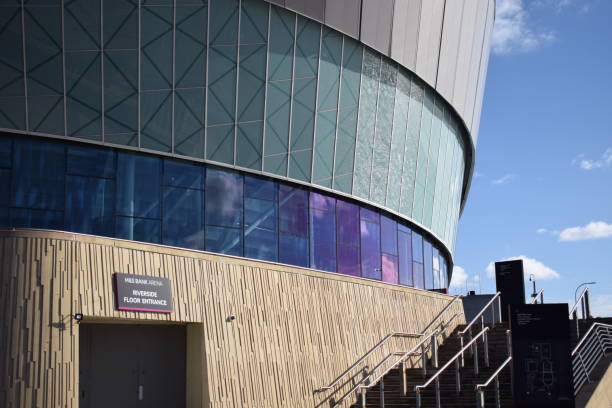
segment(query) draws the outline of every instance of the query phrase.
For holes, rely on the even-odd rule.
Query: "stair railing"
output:
[[[485,408],[485,398],[484,389],[490,385],[492,381],[495,381],[494,387],[495,395],[495,408],[501,408],[501,400],[499,379],[499,375],[505,367],[509,365],[512,360],[511,334],[511,330],[506,330],[506,336],[508,357],[484,383],[476,385],[475,389],[476,393],[477,408]],[[511,375],[511,382],[512,380],[512,373]]]
[[[428,380],[424,384],[415,386],[416,398],[416,407],[421,408],[422,403],[421,398],[421,392],[435,381],[435,386],[436,408],[441,408],[440,401],[440,376],[454,361],[455,365],[455,381],[457,394],[459,394],[461,390],[460,359],[461,360],[465,350],[473,346],[473,345],[480,337],[484,337],[490,329],[489,327],[485,327],[476,335],[458,352]],[[477,376],[479,372],[478,354],[478,350],[476,346],[473,353],[474,361],[474,372]],[[485,344],[485,366],[489,368],[489,363],[486,357],[488,354],[487,349]]]
[[[572,358],[574,393],[576,396],[584,384],[592,381],[590,375],[601,359],[612,353],[612,325],[600,323],[597,322],[592,324],[578,344],[576,345],[571,354]]]
[[[482,333],[485,326],[484,318],[484,314],[490,307],[491,311],[492,325],[495,325],[496,317],[496,313],[494,303],[497,303],[497,313],[498,321],[502,322],[501,311],[501,292],[497,292],[463,330],[458,332],[460,339],[461,349],[464,350],[464,337],[467,333],[469,344],[475,344],[472,341],[472,328],[478,320],[480,323],[480,329]],[[485,345],[484,349],[485,351],[485,357],[488,367],[488,338],[485,334],[484,341]],[[461,358],[461,367],[465,367],[465,359],[462,351]],[[474,354],[474,346],[470,347],[470,355]]]
[[[544,289],[540,289],[540,291],[536,293],[531,295],[532,299],[530,303],[531,304],[538,304],[538,297],[540,297],[540,304],[544,304],[544,300],[543,296],[544,292]]]
[[[400,337],[423,337],[412,349],[407,352],[397,352],[391,353],[384,357],[371,371],[367,366],[363,367],[364,374],[362,379],[357,382],[351,389],[336,401],[330,398],[330,407],[336,407],[337,406],[361,387],[367,380],[369,384],[376,384],[369,380],[373,373],[382,366],[393,356],[400,356],[400,358],[395,362],[385,371],[383,375],[387,373],[398,364],[402,364],[402,368],[405,368],[405,360],[414,356],[420,355],[424,369],[426,369],[426,364],[427,351],[431,346],[426,345],[426,341],[432,337],[436,337],[445,330],[452,321],[464,312],[456,313],[447,321],[435,326],[436,323],[443,317],[445,313],[457,300],[462,298],[462,295],[458,295],[453,298],[423,330],[419,334],[409,333],[390,333],[348,368],[333,381],[329,384],[318,389],[314,392],[323,392],[334,388],[344,379],[348,376],[371,355],[387,343],[393,338]],[[426,336],[425,334],[434,327],[434,330]],[[420,352],[415,351],[420,348]]]
[[[579,319],[578,310],[580,307],[582,314],[582,319],[590,318],[590,314],[589,293],[588,286],[582,292],[580,296],[572,308],[569,313],[569,318],[574,320],[576,332],[577,339],[580,338],[579,325]]]

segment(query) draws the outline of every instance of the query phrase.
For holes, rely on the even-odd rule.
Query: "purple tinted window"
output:
[[[424,289],[423,267],[423,264],[417,262],[413,262],[413,283],[414,281],[413,287],[417,288]]]
[[[434,289],[433,274],[433,264],[432,247],[430,243],[424,240],[423,248],[424,254],[424,265],[425,289]]]
[[[365,220],[376,223],[380,223],[380,214],[374,211],[365,208],[361,208],[360,211],[360,216],[362,220]]]
[[[301,189],[283,185],[279,185],[279,228],[280,232],[302,237],[306,237],[308,233],[308,191]]]
[[[338,242],[340,244],[344,244],[359,247],[360,239],[360,232],[359,209],[357,205],[338,200],[337,205],[337,210],[336,214],[337,220]]]
[[[238,228],[242,226],[243,202],[243,176],[237,173],[224,170],[212,169],[208,169],[206,173],[206,201],[205,206],[206,224]]]
[[[310,194],[310,208],[312,208],[327,211],[335,211],[336,202],[335,198],[320,194],[312,192]]]
[[[338,268],[337,272],[348,275],[357,276],[361,276],[360,263],[360,251],[358,246],[350,246],[339,244],[337,249],[338,253],[337,256],[337,260]]]
[[[311,241],[311,267],[317,269],[328,271],[336,271],[336,237],[335,214],[333,212],[310,209],[311,225],[311,233],[310,237]]]
[[[398,257],[386,254],[382,254],[382,279],[384,282],[395,283],[399,283],[398,268]]]
[[[398,232],[399,266],[399,283],[404,285],[413,286],[412,267],[412,258],[411,235],[401,230]]]
[[[412,234],[412,250],[414,261],[422,263],[423,261],[423,239],[418,233],[414,232]]]
[[[279,237],[279,262],[287,264],[308,267],[308,240],[305,238],[281,234]]]
[[[366,220],[361,220],[360,224],[361,230],[361,258],[362,276],[368,278],[381,280],[381,264],[380,241],[380,225]]]
[[[398,255],[397,248],[397,222],[391,219],[381,215],[381,246],[382,252],[387,254],[394,255]]]
[[[440,272],[439,251],[435,248],[434,247],[432,251],[433,257],[433,288],[437,289],[442,287],[441,283]]]

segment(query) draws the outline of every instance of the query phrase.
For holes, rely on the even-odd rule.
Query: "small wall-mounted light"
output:
[[[75,313],[73,316],[73,317],[77,322],[77,324],[80,324],[83,319],[84,315],[81,313]]]
[[[231,315],[227,317],[226,321],[229,322],[234,322],[232,321],[236,320],[236,316],[235,315]]]

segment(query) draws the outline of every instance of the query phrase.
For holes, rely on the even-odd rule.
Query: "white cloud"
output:
[[[594,316],[599,317],[608,317],[612,316],[612,295],[600,295],[591,300],[590,304],[591,312]]]
[[[583,154],[578,155],[577,157],[572,160],[572,165],[578,165],[581,169],[589,171],[590,170],[606,167],[612,164],[612,148],[607,148],[604,152],[600,158],[596,160],[594,159],[585,159]]]
[[[545,228],[540,228],[535,231],[539,234],[544,234],[548,232],[549,231]]]
[[[524,274],[525,280],[528,280],[530,275],[533,274],[536,280],[542,280],[557,279],[561,277],[556,271],[537,260],[522,255],[505,259],[503,261],[510,260],[523,259]],[[490,262],[486,268],[487,274],[492,279],[495,275],[495,269],[494,262]]]
[[[468,279],[468,275],[465,271],[465,269],[459,266],[454,266],[451,280],[450,284],[450,288],[461,288],[465,287],[465,285]]]
[[[496,7],[496,18],[493,32],[492,47],[493,52],[497,54],[507,54],[532,51],[543,45],[551,43],[555,40],[555,34],[551,31],[542,30],[536,31],[529,26],[529,16],[522,0],[498,0]]]
[[[517,178],[517,176],[513,174],[507,174],[501,177],[501,178],[493,180],[492,183],[494,185],[504,185],[509,183]]]
[[[581,227],[573,227],[562,230],[559,234],[559,241],[571,241],[588,240],[602,238],[612,237],[612,225],[602,221],[595,222],[591,222],[585,226]]]

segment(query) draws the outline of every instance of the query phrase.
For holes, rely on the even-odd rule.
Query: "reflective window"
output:
[[[337,211],[336,215],[337,219],[337,270],[339,273],[357,276],[361,276],[360,263],[360,229],[359,208],[357,205],[340,200],[337,200]]]
[[[33,209],[28,209],[12,208],[10,211],[10,226],[18,228],[41,228],[59,230],[63,229],[63,223],[64,213],[61,211],[52,211]]]
[[[398,237],[397,222],[385,216],[381,216],[381,240],[382,262],[382,280],[386,282],[395,283],[399,283],[399,270],[398,247]]]
[[[162,242],[167,245],[204,250],[204,245],[203,200],[203,193],[201,190],[172,187],[164,187],[163,200],[163,237]]]
[[[303,189],[283,185],[279,185],[279,261],[283,263],[288,263],[301,266],[308,266],[309,257],[308,244],[308,191]]]
[[[424,256],[424,265],[425,289],[434,289],[433,272],[433,265],[432,244],[424,240],[423,248]]]
[[[380,215],[376,212],[361,207],[360,212],[361,255],[361,269],[363,277],[380,280],[382,276],[381,263],[380,240]]]
[[[331,197],[316,193],[310,192],[310,235],[311,257],[310,264],[312,268],[328,271],[336,271],[336,216],[335,212],[336,208],[336,200]]]
[[[413,286],[412,265],[412,239],[409,228],[403,227],[398,229],[398,239],[399,261],[399,283],[403,285]]]
[[[171,186],[195,189],[202,189],[204,185],[203,178],[204,174],[204,170],[202,166],[193,165],[173,160],[164,160],[164,172],[163,181],[164,185]]]
[[[12,190],[13,206],[41,209],[56,210],[63,210],[64,206],[65,157],[64,146],[60,144],[16,139],[14,149],[14,164]],[[32,213],[34,218],[38,216]]]
[[[67,170],[69,174],[108,178],[115,178],[115,153],[110,150],[106,150],[98,148],[77,146],[69,146],[67,150]]]
[[[129,217],[118,216],[116,219],[116,236],[119,238],[138,241],[156,243],[160,243],[161,233],[161,222],[160,220]]]
[[[66,228],[71,231],[106,236],[114,236],[113,221],[115,198],[115,184],[114,180],[99,178],[76,176],[68,176],[66,182]]]
[[[245,198],[244,203],[245,207],[244,214],[245,219],[244,238],[244,257],[273,261],[277,261],[278,257],[278,249],[277,214],[278,210],[277,193],[277,184],[272,181],[249,176],[245,176]]]
[[[10,170],[4,169],[0,169],[0,206],[8,206],[10,201],[11,172]]]
[[[0,167],[7,168],[11,168],[12,159],[11,161],[12,146],[11,139],[7,138],[0,138]]]
[[[149,156],[139,155],[124,153],[118,153],[117,186],[117,211],[119,215],[143,217],[146,218],[160,218],[161,214],[160,204],[161,192],[161,159]]]
[[[217,169],[208,169],[206,173],[206,202],[205,206],[206,238],[206,250],[225,254],[242,256],[243,196],[243,176],[235,172]]]

